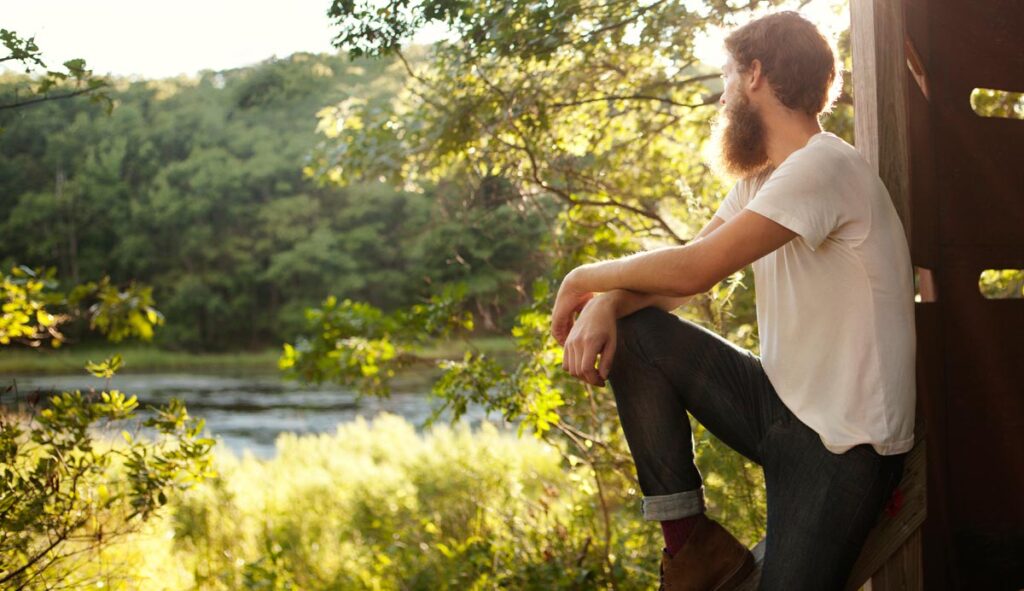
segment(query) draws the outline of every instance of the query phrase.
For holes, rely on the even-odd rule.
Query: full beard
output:
[[[716,117],[712,125],[712,143],[717,149],[712,158],[712,166],[720,172],[732,177],[744,179],[752,177],[769,168],[771,163],[767,151],[766,137],[767,131],[760,113],[750,103],[748,98],[741,92]]]

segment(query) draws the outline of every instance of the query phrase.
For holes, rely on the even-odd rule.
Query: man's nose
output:
[[[724,92],[720,97],[719,101],[720,105],[725,106],[726,102],[724,96]]]

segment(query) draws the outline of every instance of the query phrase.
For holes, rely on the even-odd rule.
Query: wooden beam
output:
[[[922,529],[918,528],[907,541],[874,576],[871,580],[871,591],[911,591],[923,589],[923,566],[921,560]]]
[[[874,166],[888,190],[903,224],[909,242],[911,234],[908,143],[907,134],[907,64],[904,46],[904,24],[901,0],[851,0],[851,42],[853,58],[854,113],[855,121],[855,144],[866,160]]]
[[[887,188],[907,235],[908,244],[912,244],[908,126],[908,77],[920,60],[911,46],[911,62],[909,71],[902,0],[850,0],[853,68],[855,143],[858,150],[876,170]],[[919,438],[916,448],[908,457],[904,482],[911,501],[896,519],[885,519],[877,526],[857,563],[847,589],[857,589],[862,583],[867,589],[916,591],[922,589],[922,567],[921,524],[925,515],[925,444]]]

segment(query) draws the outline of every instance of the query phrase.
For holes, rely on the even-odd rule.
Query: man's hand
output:
[[[616,316],[613,299],[606,294],[592,299],[586,304],[572,328],[564,345],[563,368],[572,375],[594,386],[603,386],[610,371],[616,344]],[[600,355],[600,366],[595,370],[598,355]]]
[[[574,271],[566,275],[562,282],[557,295],[551,318],[552,334],[558,343],[564,346],[575,321],[575,315],[594,297],[594,293],[581,290],[576,286],[574,279]]]

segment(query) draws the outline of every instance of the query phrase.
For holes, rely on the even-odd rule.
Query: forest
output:
[[[510,329],[513,312],[525,302],[530,282],[540,274],[548,259],[539,247],[544,218],[553,216],[553,203],[541,203],[541,209],[525,209],[514,200],[513,189],[497,179],[474,188],[454,178],[413,192],[373,179],[343,187],[309,174],[311,150],[324,142],[316,114],[327,106],[354,99],[383,105],[400,89],[405,75],[396,60],[350,60],[344,56],[296,54],[290,57],[225,72],[205,72],[195,79],[113,80],[106,91],[113,108],[83,100],[52,101],[0,113],[3,141],[0,145],[0,235],[0,264],[56,268],[58,277],[73,284],[108,276],[117,284],[134,280],[151,286],[167,321],[155,339],[164,348],[193,351],[277,348],[303,329],[303,311],[333,293],[391,310],[425,299],[439,285],[466,280],[470,306],[482,327],[493,332]],[[0,94],[13,97],[22,80],[8,74]]]

